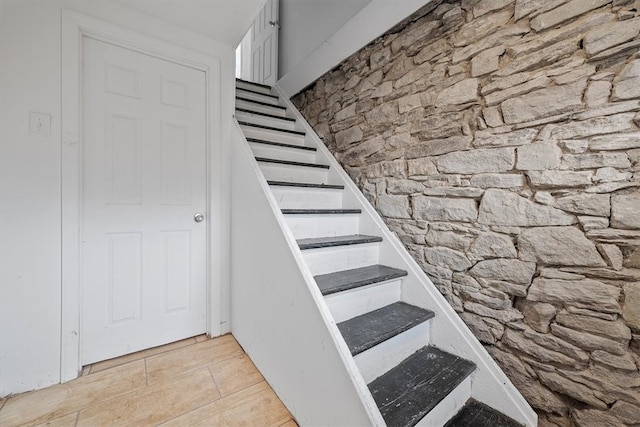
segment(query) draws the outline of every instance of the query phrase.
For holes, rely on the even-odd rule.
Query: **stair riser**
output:
[[[236,118],[240,121],[262,125],[270,126],[285,129],[295,130],[295,123],[289,120],[279,119],[271,117],[268,117],[257,114],[248,113],[241,111],[236,111]]]
[[[286,117],[286,110],[281,109],[267,106],[245,101],[236,98],[236,105],[237,107],[261,113],[276,115],[283,117]]]
[[[342,196],[343,190],[331,189],[322,189],[308,188],[300,189],[292,187],[271,186],[271,190],[281,209],[299,209],[312,208],[339,209],[343,207],[342,202]]]
[[[295,145],[304,146],[305,142],[304,136],[296,134],[291,134],[246,126],[241,126],[244,133],[247,138],[252,138],[270,141]]]
[[[256,157],[270,158],[275,159],[311,163],[315,163],[316,159],[316,151],[300,150],[294,148],[280,147],[266,144],[249,142],[250,148]]]
[[[355,356],[354,359],[365,381],[369,383],[393,368],[405,359],[410,356],[429,342],[430,328],[430,319],[369,349]]]
[[[360,214],[328,214],[324,215],[285,215],[286,222],[296,239],[323,237],[330,237],[348,235],[353,235],[358,234]]]
[[[328,172],[326,169],[322,169],[299,166],[272,164],[272,163],[259,162],[260,167],[266,179],[276,181],[302,182],[321,183],[327,183],[328,176]]]
[[[471,376],[469,376],[453,390],[434,408],[423,418],[418,423],[415,427],[425,427],[442,426],[462,408],[466,402],[471,396]]]
[[[245,91],[238,88],[236,91],[236,95],[247,99],[254,100],[267,103],[271,105],[279,105],[278,99],[272,97],[254,93],[254,92]]]
[[[358,268],[378,263],[379,251],[379,243],[364,244],[341,246],[326,248],[304,250],[302,253],[312,275],[324,274],[337,271]]]
[[[242,81],[236,80],[236,87],[239,88],[245,88],[256,92],[260,92],[266,94],[273,94],[270,88],[266,88],[261,86],[255,85]]]
[[[334,320],[338,323],[380,308],[393,303],[399,301],[401,296],[401,279],[394,280],[370,285],[325,296],[325,300],[333,316]]]

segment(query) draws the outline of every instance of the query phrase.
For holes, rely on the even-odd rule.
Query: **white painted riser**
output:
[[[296,239],[322,237],[331,237],[357,234],[359,229],[359,224],[360,214],[340,214],[336,215],[330,214],[322,215],[310,214],[302,215],[296,215],[286,214],[285,220],[291,231]]]
[[[366,383],[369,383],[393,368],[405,359],[429,343],[430,327],[430,320],[420,324],[381,343],[355,356],[354,359]]]
[[[259,162],[260,167],[264,175],[267,180],[294,182],[301,182],[319,184],[326,184],[328,179],[328,171],[324,169],[296,166],[275,164],[271,163]]]
[[[275,131],[271,131],[263,129],[258,128],[254,128],[246,126],[241,126],[246,137],[264,140],[289,144],[303,146],[305,145],[305,141],[304,136],[295,134],[289,134]]]
[[[343,207],[342,200],[342,196],[343,190],[335,189],[299,188],[293,187],[271,186],[271,190],[278,204],[281,209],[296,209],[313,208],[338,209]]]
[[[257,85],[248,83],[241,81],[236,80],[236,88],[240,89],[245,88],[253,91],[260,92],[267,94],[272,94],[272,90],[269,88],[262,87]]]
[[[236,91],[236,95],[244,98],[258,101],[267,103],[271,105],[279,105],[278,99],[267,96],[262,95],[247,91],[242,90],[238,88]]]
[[[358,288],[332,294],[325,296],[325,300],[334,320],[338,323],[394,303],[400,301],[401,293],[401,278],[389,281],[373,284]]]
[[[303,256],[308,267],[313,275],[323,274],[338,271],[352,269],[377,264],[379,256],[379,243],[366,243],[368,244],[349,245],[326,248],[312,249],[302,251]]]
[[[236,107],[253,111],[263,113],[281,116],[286,117],[287,115],[285,110],[278,108],[271,107],[263,105],[250,102],[244,101],[240,99],[236,99]]]
[[[467,400],[471,397],[471,385],[473,375],[469,376],[461,383],[434,408],[423,418],[416,424],[416,427],[429,427],[442,426],[462,408]]]
[[[294,148],[281,147],[265,144],[249,142],[252,151],[256,157],[261,157],[309,163],[316,163],[316,152],[314,151],[294,149]]]
[[[281,128],[283,129],[296,130],[295,122],[288,120],[284,120],[271,117],[267,117],[262,115],[243,112],[244,111],[236,111],[236,118],[240,121]]]

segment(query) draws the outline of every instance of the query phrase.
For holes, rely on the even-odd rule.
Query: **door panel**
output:
[[[162,263],[165,268],[163,276],[164,306],[164,313],[170,313],[189,309],[191,297],[191,289],[183,284],[191,282],[191,231],[174,231],[162,233]]]
[[[82,364],[88,364],[206,332],[206,221],[195,223],[195,212],[206,214],[205,76],[204,72],[85,37],[83,48],[83,105],[81,271],[82,312],[81,337]]]
[[[277,59],[278,31],[279,27],[278,22],[278,0],[268,0],[266,4],[254,21],[251,30],[251,81],[274,86],[277,79]]]

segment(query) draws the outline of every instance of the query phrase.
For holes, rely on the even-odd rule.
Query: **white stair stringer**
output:
[[[381,236],[384,240],[378,244],[378,259],[380,263],[407,270],[408,276],[402,279],[401,300],[413,305],[433,311],[436,316],[429,321],[431,332],[426,343],[475,363],[477,369],[456,389],[465,390],[468,384],[469,393],[462,392],[445,399],[425,417],[433,425],[442,425],[463,405],[462,396],[466,394],[488,405],[528,427],[537,425],[537,415],[499,367],[407,251],[399,240],[389,229],[355,184],[351,180],[300,113],[276,86],[273,93],[280,93],[282,105],[287,106],[291,116],[296,118],[300,129],[305,129],[307,145],[317,147],[316,162],[330,165],[329,179],[334,183],[344,184],[343,204],[363,209],[360,221],[360,234]],[[311,255],[303,254],[308,267],[314,275],[356,267],[343,261],[343,257],[337,256],[333,259],[322,260],[322,252]]]
[[[295,108],[275,87],[270,93],[282,95],[272,103],[288,107],[285,115],[296,119],[295,129],[303,135],[241,125],[236,128],[247,137],[316,148],[313,165],[328,165],[328,169],[315,166],[271,163],[250,157],[249,145],[241,133],[233,147],[232,188],[236,203],[232,204],[233,230],[241,238],[232,240],[235,245],[232,267],[232,332],[300,424],[325,425],[386,425],[369,389],[370,383],[425,346],[432,346],[473,362],[477,368],[431,409],[418,425],[442,426],[472,397],[529,426],[537,425],[537,416],[397,239]],[[382,311],[402,305],[399,301],[430,311],[435,317],[401,330],[353,356],[342,335],[337,322],[354,323]],[[389,268],[408,272],[407,276],[331,293],[323,297],[313,276],[365,268]],[[370,236],[382,238],[381,242],[353,244],[301,250],[296,239],[329,238],[365,236],[361,241],[371,241]],[[283,213],[280,209],[342,209],[346,207],[362,210],[355,221],[339,214],[304,215]],[[324,391],[330,390],[329,402],[313,402],[314,387],[326,382]],[[283,186],[281,182],[342,185],[345,189]],[[297,161],[287,149],[279,151],[278,160]],[[285,129],[274,119],[260,122],[264,126]],[[253,154],[257,157],[278,151],[266,148]],[[313,378],[300,380],[301,371]],[[250,268],[238,262],[238,258],[248,261]],[[268,185],[266,181],[279,181],[280,185]],[[250,182],[235,186],[233,180]],[[341,371],[345,378],[336,378]]]
[[[231,212],[232,218],[231,241],[231,329],[234,336],[300,425],[364,425],[385,426],[384,421],[347,347],[301,254],[296,241],[286,224],[283,216],[237,122],[232,129],[231,160]]]

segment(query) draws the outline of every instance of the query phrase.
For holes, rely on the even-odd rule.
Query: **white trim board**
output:
[[[223,188],[229,181],[222,173],[224,169],[222,160],[223,152],[221,137],[221,64],[219,58],[177,46],[89,17],[67,10],[62,10],[62,53],[61,57],[62,77],[61,193],[62,197],[62,295],[60,381],[64,382],[76,378],[80,370],[80,307],[79,254],[79,239],[81,207],[82,91],[82,45],[84,36],[93,38],[203,71],[206,75],[207,193],[207,203],[209,220],[207,224],[207,333],[211,336],[220,336],[223,307],[222,294],[223,278],[228,277],[228,263],[223,262],[228,243],[229,216],[226,211],[228,192]]]
[[[401,1],[373,0],[368,4],[330,37],[322,43],[304,59],[278,80],[277,85],[287,97],[293,96],[351,55],[416,11],[421,7],[427,4],[432,0],[405,0]]]

